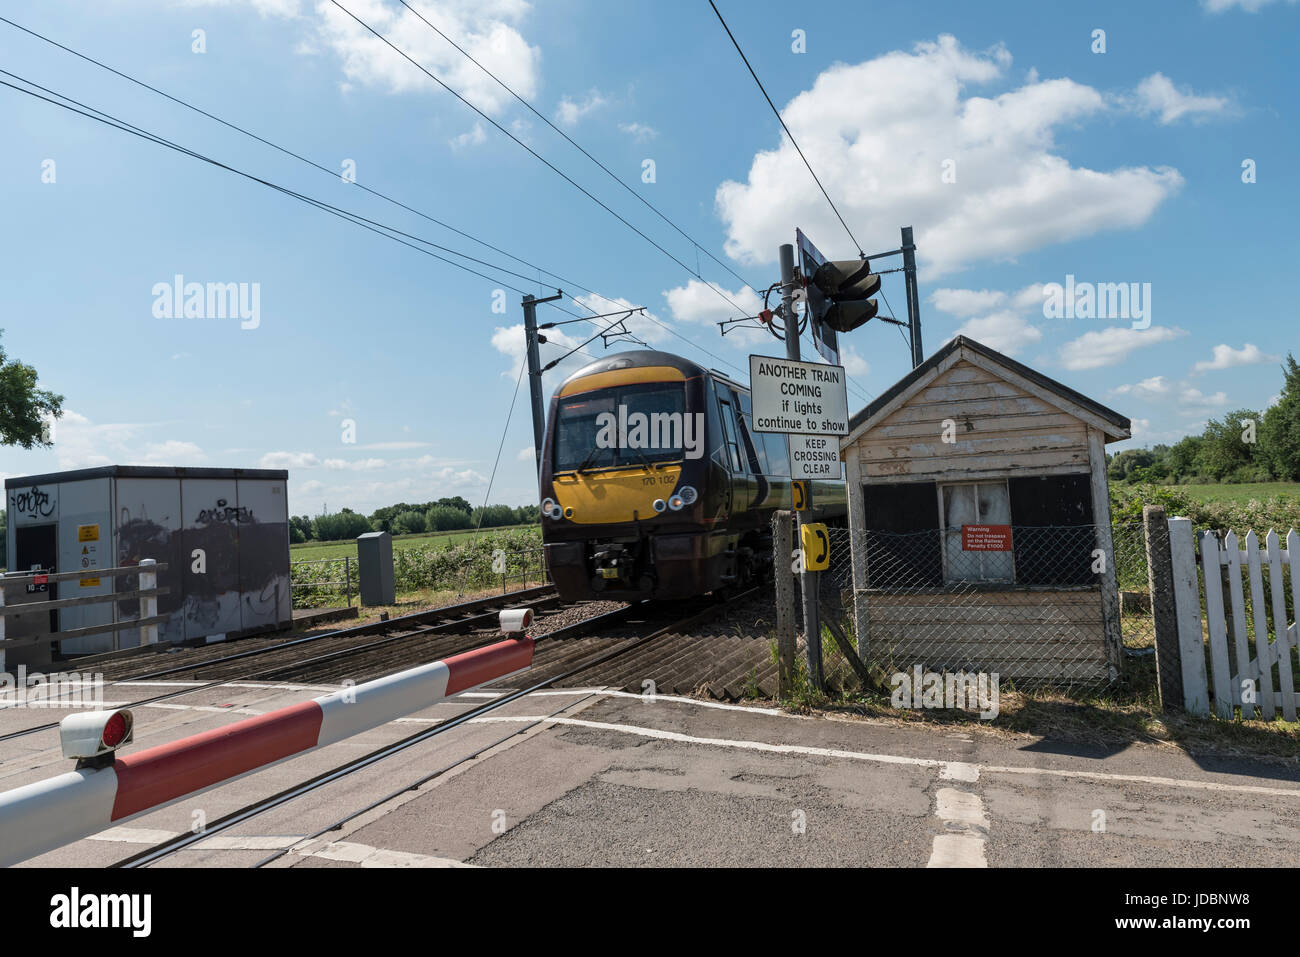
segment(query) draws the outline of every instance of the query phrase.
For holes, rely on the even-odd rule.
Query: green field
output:
[[[472,529],[394,536],[393,550],[414,549],[437,549],[472,539],[476,533]],[[333,559],[358,556],[355,540],[325,542],[308,542],[291,545],[291,561],[301,561]],[[486,535],[491,533],[537,527],[533,525],[517,525],[481,529],[481,534]]]
[[[1243,504],[1253,499],[1262,500],[1279,496],[1300,500],[1300,483],[1288,483],[1277,482],[1271,483],[1217,484],[1198,485],[1190,484],[1169,487],[1200,502],[1230,502]]]

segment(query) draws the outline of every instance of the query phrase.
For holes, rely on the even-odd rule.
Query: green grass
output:
[[[356,558],[357,550],[355,540],[310,542],[291,545],[291,561]],[[473,529],[394,536],[393,541],[394,550],[439,548],[449,546],[472,539],[475,533]],[[516,525],[481,529],[481,535],[514,529],[537,527],[534,525]]]
[[[1300,499],[1300,483],[1273,482],[1269,483],[1220,484],[1202,485],[1182,485],[1170,487],[1196,500],[1202,502],[1229,502],[1243,504],[1253,499],[1262,500],[1276,496]]]

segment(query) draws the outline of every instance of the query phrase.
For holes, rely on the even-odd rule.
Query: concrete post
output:
[[[777,621],[778,667],[778,697],[787,697],[792,693],[795,655],[794,603],[795,599],[794,578],[790,565],[792,548],[791,512],[782,510],[773,514],[773,564]]]
[[[1165,510],[1161,506],[1146,505],[1143,510],[1143,518],[1149,586],[1154,627],[1158,677],[1158,686],[1163,711],[1181,711],[1183,707],[1182,671],[1169,540],[1169,531]]]
[[[155,559],[148,558],[140,560],[139,585],[141,591],[157,590],[157,572],[155,567],[157,563]],[[157,616],[158,601],[156,596],[141,597],[139,605],[141,620]],[[140,628],[140,645],[146,645],[157,644],[159,631],[157,623],[145,625]]]

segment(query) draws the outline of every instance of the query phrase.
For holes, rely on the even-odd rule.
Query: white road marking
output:
[[[984,841],[977,837],[963,834],[940,834],[935,837],[931,856],[927,864],[927,868],[987,868],[987,862],[984,856]]]
[[[1034,774],[1126,783],[1144,783],[1158,786],[1300,798],[1300,788],[1279,788],[1118,773],[1073,771],[1030,767],[992,766],[925,758],[793,745],[782,745],[739,739],[710,738],[632,725],[538,715],[490,715],[471,719],[471,723],[540,721],[553,724],[577,726],[685,743],[777,753],[842,758],[888,764],[896,764],[938,768],[942,777],[944,769],[950,769],[948,780],[964,780],[958,774],[970,774],[970,768],[977,774],[1002,773]]]
[[[295,849],[292,853],[298,856],[311,857],[359,864],[363,868],[456,868],[473,866],[453,859],[393,850],[381,849],[358,843],[340,841],[326,844],[316,849],[311,848]]]
[[[980,770],[978,765],[961,762],[950,762],[941,770],[939,775],[940,779],[958,781],[969,783],[978,782]]]
[[[1136,783],[1167,787],[1179,787],[1212,791],[1258,794],[1273,796],[1300,797],[1300,789],[1230,784],[1155,776],[1100,772],[1094,772],[1008,766],[981,766],[983,773],[1038,774],[1042,775],[1120,783]]]
[[[279,850],[293,848],[293,855],[360,864],[362,868],[421,867],[456,867],[471,866],[452,859],[379,848],[353,842],[310,841],[304,844],[302,835],[230,835],[216,835],[193,846],[193,850]],[[180,832],[158,829],[118,826],[89,837],[94,841],[140,845],[154,845],[180,836]]]
[[[940,788],[936,795],[936,816],[945,821],[969,825],[987,830],[988,822],[981,800],[977,794],[952,788]]]
[[[936,835],[927,868],[960,867],[986,868],[985,845],[989,824],[981,799],[977,794],[952,788],[940,788],[936,794],[936,815],[942,822],[947,832]]]

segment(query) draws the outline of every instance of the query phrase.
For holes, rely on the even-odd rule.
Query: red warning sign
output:
[[[962,525],[962,551],[982,551],[1003,552],[1012,551],[1012,534],[1010,525]]]

